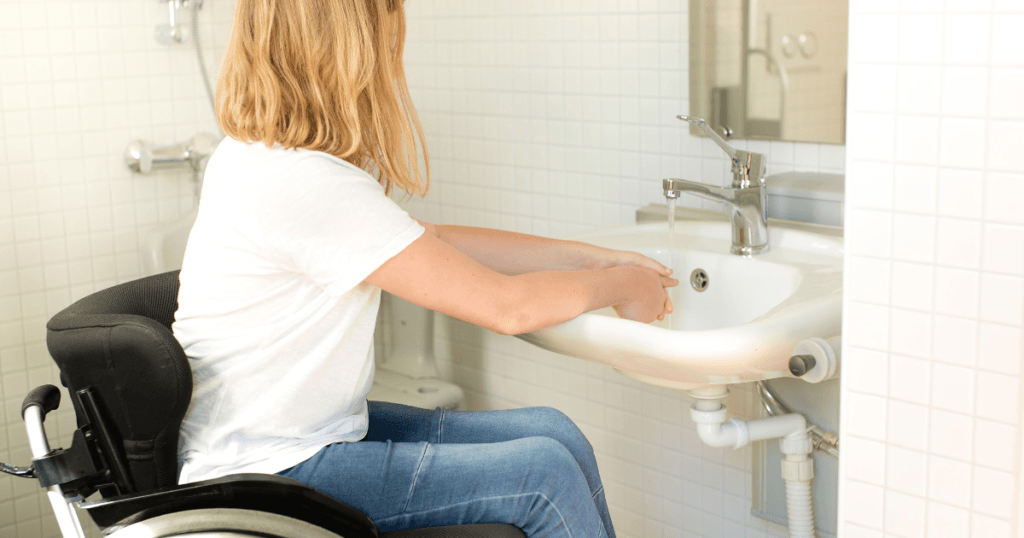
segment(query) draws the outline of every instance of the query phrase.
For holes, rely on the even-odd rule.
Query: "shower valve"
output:
[[[130,142],[125,152],[125,163],[133,172],[148,173],[154,170],[178,168],[187,168],[196,172],[201,169],[203,160],[211,154],[220,141],[214,135],[207,133],[198,133],[187,142],[156,147],[143,140],[134,140]]]

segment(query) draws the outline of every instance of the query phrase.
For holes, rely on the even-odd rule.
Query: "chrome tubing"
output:
[[[766,381],[762,380],[756,382],[757,391],[765,410],[770,417],[792,413],[791,409],[769,388]],[[814,424],[809,424],[811,440],[814,448],[837,458],[839,457],[838,436],[834,433],[826,431]]]
[[[59,485],[54,485],[47,488],[47,496],[52,508],[63,538],[85,538],[85,534],[77,514],[73,506],[66,501]],[[31,452],[34,458],[42,458],[49,453],[50,449],[43,424],[43,414],[41,408],[37,405],[32,405],[24,409],[23,414]]]

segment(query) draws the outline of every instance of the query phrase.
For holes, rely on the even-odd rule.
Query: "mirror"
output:
[[[690,115],[704,118],[723,138],[774,140],[844,144],[845,134],[848,13],[848,0],[690,0]],[[691,134],[704,136],[697,126],[691,126]]]

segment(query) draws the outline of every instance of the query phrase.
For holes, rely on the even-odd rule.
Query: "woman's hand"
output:
[[[673,307],[667,288],[678,285],[678,280],[671,278],[655,269],[645,266],[636,265],[634,266],[624,266],[620,269],[628,271],[631,283],[627,297],[613,308],[620,318],[646,323],[650,323],[656,320],[663,320],[666,314],[672,314]],[[662,270],[671,271],[658,264]],[[653,260],[645,258],[656,264]]]
[[[593,247],[598,250],[594,255],[596,261],[597,267],[603,269],[620,266],[633,266],[650,268],[659,274],[666,277],[671,275],[673,270],[664,266],[660,262],[636,252],[607,249],[598,247]]]

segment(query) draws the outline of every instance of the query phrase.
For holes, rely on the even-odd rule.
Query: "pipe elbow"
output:
[[[746,422],[738,419],[731,419],[727,422],[710,424],[706,423],[701,424],[697,424],[697,429],[698,435],[703,442],[709,446],[718,448],[727,447],[738,449],[748,444],[750,440],[749,431]]]
[[[807,430],[806,418],[799,414],[789,414],[748,421],[727,418],[727,408],[723,406],[717,409],[703,410],[691,406],[691,417],[695,423],[699,438],[707,445],[718,448],[730,446],[739,449],[753,441],[777,438],[781,438],[783,452],[787,454],[803,453],[805,446],[812,446]],[[805,452],[810,453],[812,448]]]
[[[746,422],[738,419],[727,419],[728,410],[724,405],[716,409],[703,410],[694,405],[691,409],[691,418],[695,423],[698,436],[706,445],[718,448],[731,446],[735,448],[740,448],[749,442],[749,433]]]

